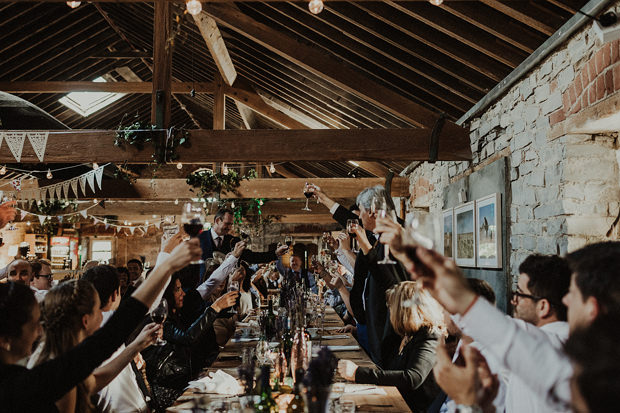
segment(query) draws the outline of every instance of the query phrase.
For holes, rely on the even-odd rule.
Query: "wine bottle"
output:
[[[272,298],[269,298],[268,305],[268,310],[266,322],[266,334],[268,340],[273,340],[276,335],[276,317],[273,311],[273,302]]]
[[[270,380],[270,365],[263,365],[261,368],[260,402],[255,406],[255,412],[261,412],[278,413],[277,405],[271,393]]]
[[[300,368],[307,369],[309,363],[309,359],[307,351],[307,335],[304,330],[304,326],[303,319],[301,312],[298,312],[298,321],[295,334],[293,341],[293,345],[291,353],[291,371],[295,371]]]
[[[295,373],[294,396],[287,408],[287,413],[301,413],[305,412],[305,404],[301,392],[301,383],[304,373],[304,369],[296,369]]]

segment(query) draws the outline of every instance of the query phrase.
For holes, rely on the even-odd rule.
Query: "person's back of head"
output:
[[[31,321],[33,309],[37,304],[33,291],[29,287],[19,283],[8,282],[0,284],[0,310],[2,314],[0,318],[0,339],[10,342],[11,340],[18,339],[24,334],[23,329],[24,325]],[[30,354],[30,348],[26,348],[20,349],[14,348],[6,351],[20,351],[25,354],[19,354],[22,358]]]
[[[599,313],[616,312],[620,313],[620,241],[609,241],[588,245],[566,256],[567,261],[574,278],[575,283],[584,300],[590,297],[596,298]]]
[[[371,208],[372,199],[376,197],[381,197],[385,199],[386,197],[386,193],[385,188],[381,185],[377,185],[375,186],[366,188],[359,193],[356,199],[356,204],[358,207],[362,207],[367,210],[370,210]]]
[[[567,260],[555,255],[550,255],[532,254],[525,259],[519,267],[519,273],[527,275],[529,280],[527,286],[533,296],[539,297],[547,300],[551,306],[558,321],[566,321],[567,317],[567,308],[561,301],[568,291],[570,283],[571,273]]]
[[[492,304],[495,304],[496,300],[496,296],[493,289],[490,284],[486,281],[481,279],[471,278],[467,278],[466,280],[470,288],[474,291],[476,295],[478,295],[482,297]]]
[[[574,411],[598,413],[616,412],[620,403],[620,354],[620,328],[620,315],[615,312],[601,315],[588,326],[580,328],[573,332],[566,343],[565,348],[566,352],[575,365],[571,395]]]
[[[120,286],[119,275],[116,269],[109,265],[100,265],[90,269],[83,274],[82,279],[88,281],[93,284],[99,295],[101,309],[105,309],[106,311],[116,309],[114,308],[108,308],[114,306],[114,302],[119,303],[120,299],[118,291]]]

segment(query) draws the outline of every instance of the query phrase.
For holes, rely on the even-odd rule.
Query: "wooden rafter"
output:
[[[170,124],[171,114],[171,94],[172,66],[172,50],[169,40],[171,33],[171,4],[163,0],[158,0],[154,3],[153,46],[153,88],[151,110],[151,123],[161,128],[168,128]]]
[[[225,118],[226,100],[224,92],[224,83],[222,78],[218,72],[215,76],[215,83],[214,81],[215,88],[214,93],[213,116],[213,130],[221,130],[225,129]]]
[[[217,66],[221,76],[225,83],[230,86],[234,84],[237,74],[234,66],[216,22],[210,17],[203,12],[198,15],[194,16],[194,20],[199,29],[202,36]]]
[[[511,2],[509,3],[497,0],[481,0],[482,2],[491,7],[520,22],[549,36],[553,34],[555,30],[550,26],[527,13],[518,3],[521,2]],[[526,6],[528,4],[524,2]]]
[[[133,93],[151,93],[153,88],[153,82],[103,82],[81,81],[18,81],[12,82],[2,81],[0,84],[0,90],[11,93],[58,93],[81,92]],[[171,93],[189,94],[193,87],[196,93],[213,93],[214,89],[213,83],[209,82],[171,82]]]

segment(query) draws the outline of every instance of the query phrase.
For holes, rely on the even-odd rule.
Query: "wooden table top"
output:
[[[411,412],[409,408],[396,387],[388,386],[360,385],[356,385],[361,393],[366,389],[373,388],[382,389],[386,394],[355,394],[356,388],[352,392],[342,393],[339,400],[353,400],[356,405],[356,412]],[[241,364],[241,355],[244,348],[249,347],[255,347],[258,341],[242,342],[235,342],[230,339],[212,366],[204,370],[204,375],[221,370],[233,376],[238,377],[237,367]],[[361,349],[353,351],[335,351],[334,353],[338,359],[349,359],[360,366],[369,367],[376,367],[365,351]],[[342,321],[332,308],[328,307],[326,311],[324,325],[325,330],[323,336],[338,335],[344,335],[333,328],[345,326]],[[320,345],[339,346],[347,346],[360,345],[350,333],[347,338],[322,340]],[[336,372],[334,380],[333,391],[339,389],[341,393],[345,380]],[[194,395],[199,397],[203,394],[195,394],[192,389],[187,389],[178,401],[186,401]],[[217,394],[212,394],[213,398],[218,398]]]

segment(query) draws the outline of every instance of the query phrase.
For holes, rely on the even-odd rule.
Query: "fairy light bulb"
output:
[[[153,219],[156,219],[157,217],[156,213],[155,215],[154,213],[152,216]]]
[[[323,10],[324,6],[323,1],[321,0],[311,0],[308,5],[309,11],[314,14],[318,14]]]
[[[222,167],[222,174],[224,175],[228,175],[229,171],[227,165],[224,164]]]
[[[66,3],[70,8],[74,9],[80,6],[81,2],[79,1],[67,1]]]
[[[235,203],[233,200],[231,203],[231,208],[234,209],[235,207]]]
[[[275,167],[272,161],[270,164],[270,165],[269,169],[270,173],[275,173],[276,171]]]
[[[179,204],[179,200],[177,199],[175,199],[174,204],[177,205]]]
[[[145,222],[145,225],[149,225],[149,221],[147,219]]]
[[[131,227],[132,223],[133,222],[128,222],[127,226],[128,225],[130,225]]]
[[[53,177],[51,170],[52,169],[48,169],[46,176],[47,179],[52,179]]]
[[[0,167],[0,175],[5,175],[7,171],[6,166],[3,165],[1,169]]]
[[[443,0],[429,0],[429,1],[432,5],[439,6],[443,3]]]
[[[180,162],[178,162],[176,166],[179,170],[183,168],[183,164]]]
[[[93,169],[98,169],[99,167],[98,163],[94,162],[93,165]]]
[[[261,207],[264,203],[262,199],[260,199],[258,203]]]
[[[194,16],[199,14],[202,10],[202,6],[200,1],[196,0],[188,0],[186,3],[186,9],[188,13]]]
[[[26,224],[28,226],[32,225],[31,224],[30,221],[27,221]]]
[[[93,200],[93,204],[97,204],[99,202],[97,198],[94,198]]]

